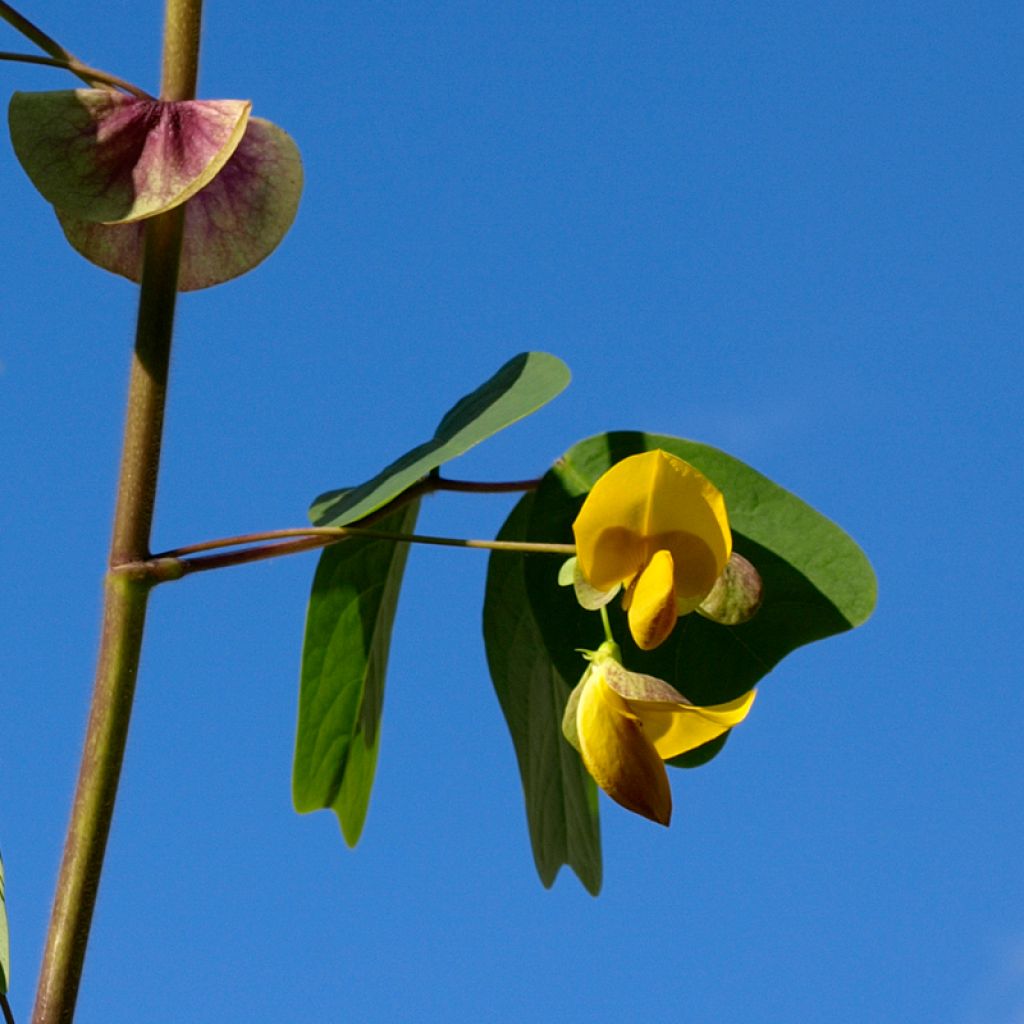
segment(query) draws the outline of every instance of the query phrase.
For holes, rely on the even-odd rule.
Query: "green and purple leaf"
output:
[[[248,122],[244,137],[220,173],[186,204],[184,234],[178,285],[178,291],[193,291],[229,281],[253,269],[274,251],[292,224],[298,208],[303,182],[302,165],[297,145],[280,127],[254,116]],[[141,280],[145,223],[97,224],[66,216],[58,209],[57,216],[71,246],[93,263],[136,282]]]
[[[13,94],[9,108],[9,126],[15,153],[37,190],[67,218],[108,224],[138,221],[180,205],[210,183],[226,164],[244,135],[252,103],[238,100],[168,102],[145,100],[103,88]]]
[[[294,220],[302,190],[302,164],[296,144],[280,127],[250,115],[251,103],[239,100],[200,100],[176,102],[145,100],[101,88],[38,93],[14,93],[9,110],[10,131],[16,154],[36,188],[52,204],[69,243],[92,263],[136,282],[141,281],[145,220],[185,203],[184,235],[178,287],[182,291],[202,289],[237,277],[259,264],[276,248]]]

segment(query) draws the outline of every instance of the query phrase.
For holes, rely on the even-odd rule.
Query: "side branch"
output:
[[[192,573],[250,563],[318,549],[354,536],[373,536],[400,542],[498,550],[511,550],[572,555],[576,552],[573,545],[544,543],[471,540],[387,533],[370,529],[372,524],[408,502],[441,490],[475,493],[510,493],[536,490],[541,482],[539,478],[516,481],[485,482],[449,480],[435,471],[426,476],[382,507],[362,518],[357,526],[335,527],[305,527],[264,531],[205,541],[164,551],[145,559],[127,559],[113,565],[116,570],[130,578],[145,579],[154,584],[175,580]],[[186,557],[214,550],[221,553],[198,558]],[[228,548],[240,548],[235,551],[224,551]]]
[[[114,570],[132,579],[147,579],[153,584],[173,580],[194,573],[244,564],[321,548],[353,537],[374,538],[404,543],[466,548],[471,549],[569,555],[575,554],[575,545],[541,542],[468,539],[409,534],[358,527],[309,527],[277,530],[208,541],[162,552],[146,560],[123,563]],[[198,552],[215,550],[234,546],[240,549],[197,557],[187,557]]]
[[[0,17],[45,52],[56,58],[71,61],[76,59],[73,55],[3,0],[0,0]]]
[[[102,85],[122,90],[140,99],[153,100],[152,96],[144,90],[122,78],[81,63],[76,60],[17,53],[4,51],[0,53],[0,60],[53,67],[71,72],[89,85]]]

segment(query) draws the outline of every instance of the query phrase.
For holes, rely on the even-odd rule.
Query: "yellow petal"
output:
[[[596,782],[613,800],[632,811],[666,826],[671,816],[671,793],[665,768],[654,747],[644,734],[644,729],[625,701],[609,687],[599,667],[593,665],[579,698],[577,713],[577,731],[583,763]]]
[[[579,516],[574,525],[578,563],[585,576],[596,590],[606,591],[631,578],[642,569],[647,557],[645,539],[637,533],[619,525],[602,526],[596,516],[589,516],[581,528]],[[586,502],[580,515],[587,511]]]
[[[580,567],[593,585],[603,590],[636,574],[660,549],[671,550],[675,562],[677,592],[683,599],[707,593],[723,570],[731,552],[731,538],[723,495],[692,465],[659,449],[631,456],[613,465],[594,485],[573,525]]]
[[[714,553],[702,539],[690,533],[678,531],[672,533],[657,535],[648,541],[649,548],[671,551],[676,568],[675,577],[675,590],[678,601],[678,614],[687,614],[695,610],[713,588],[719,576],[720,569]]]
[[[651,650],[659,645],[670,635],[678,616],[673,556],[667,549],[656,552],[630,589],[628,611],[629,628],[637,645],[643,650]]]
[[[705,707],[683,704],[668,707],[665,703],[632,700],[627,702],[629,707],[639,718],[643,725],[646,736],[662,759],[669,759],[713,740],[740,722],[747,716],[757,692],[752,690],[741,697],[726,703]]]
[[[703,541],[723,569],[731,551],[731,538],[723,495],[703,474],[683,460],[659,449],[644,455],[648,462],[645,468],[652,478],[650,488],[652,496],[644,531],[649,537],[679,531],[693,535]]]

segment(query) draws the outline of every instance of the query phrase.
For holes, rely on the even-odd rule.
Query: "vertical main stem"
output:
[[[34,1024],[70,1024],[73,1016],[126,744],[140,656],[148,595],[152,584],[117,572],[117,566],[147,558],[157,483],[185,208],[180,206],[147,222],[143,272],[108,574],[105,581],[102,629],[89,721],[32,1018]],[[161,99],[186,100],[195,96],[202,0],[167,0]]]
[[[169,101],[191,100],[195,98],[197,85],[202,5],[202,0],[167,0],[166,6],[161,87],[161,99]]]
[[[68,1024],[72,1022],[127,736],[144,623],[148,589],[124,577],[108,574],[105,587],[102,635],[87,734],[41,970],[33,1017],[34,1024]]]

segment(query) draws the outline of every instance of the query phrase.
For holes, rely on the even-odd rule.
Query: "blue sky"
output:
[[[202,575],[156,591],[153,600],[127,762],[79,1005],[82,1022],[213,1020],[514,1021],[709,1020],[1017,1024],[1024,1014],[1024,890],[1019,681],[1021,306],[1020,5],[947,3],[311,4],[208,6],[200,85],[205,97],[247,98],[297,139],[308,179],[296,225],[271,261],[236,283],[181,299],[154,547],[303,523],[308,501],[325,489],[360,481],[431,432],[442,412],[519,350],[545,349],[569,362],[575,382],[554,404],[460,459],[452,474],[492,480],[537,475],[576,440],[604,430],[640,428],[695,438],[731,451],[836,520],[867,550],[880,579],[879,607],[866,627],[793,654],[765,679],[755,711],[711,766],[673,776],[676,819],[665,831],[602,801],[606,885],[595,901],[565,871],[549,892],[534,877],[513,751],[488,680],[478,621],[487,558],[479,553],[413,550],[395,631],[378,779],[362,844],[348,852],[331,814],[294,815],[289,784],[301,633],[313,555]],[[0,404],[3,741],[0,827],[13,939],[13,1007],[27,1021],[87,710],[122,420],[136,290],[73,254],[6,146],[0,154]],[[155,89],[162,13],[158,3],[50,3],[23,10],[85,60]],[[422,532],[493,537],[512,501],[443,496],[423,508]],[[72,87],[58,71],[3,65],[7,90]],[[26,49],[8,29],[0,49]]]

